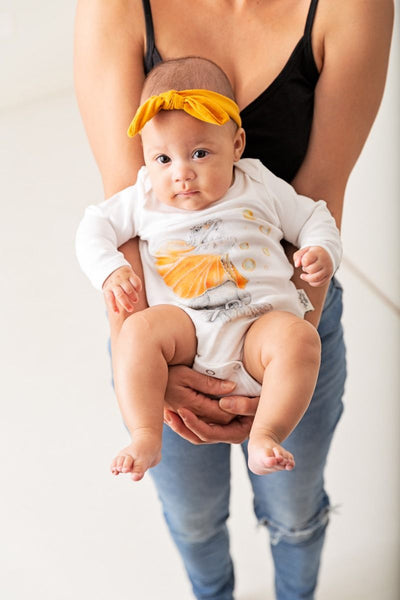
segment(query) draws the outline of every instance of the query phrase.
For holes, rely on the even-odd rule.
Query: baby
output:
[[[294,255],[294,265],[303,269],[302,278],[314,287],[326,284],[339,265],[341,254],[340,234],[325,203],[297,195],[292,187],[272,173],[257,160],[241,158],[245,143],[245,135],[229,81],[218,65],[201,58],[186,58],[160,63],[145,79],[140,106],[128,130],[129,135],[141,134],[145,165],[139,172],[137,183],[96,206],[88,207],[77,233],[77,255],[83,269],[96,287],[104,290],[113,310],[126,309],[129,313],[122,326],[113,356],[116,391],[123,418],[131,434],[131,443],[114,458],[111,467],[112,473],[129,472],[136,481],[161,460],[164,397],[169,365],[186,364],[203,373],[236,382],[235,394],[261,396],[248,443],[249,469],[260,475],[294,467],[294,456],[280,445],[301,419],[310,402],[319,372],[320,344],[317,330],[302,317],[312,308],[303,290],[297,290],[291,280],[293,270],[280,244],[283,238],[300,248]],[[135,235],[139,237],[149,309],[132,313],[142,283],[117,248]]]

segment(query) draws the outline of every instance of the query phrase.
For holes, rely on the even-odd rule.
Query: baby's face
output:
[[[233,177],[233,165],[240,157],[244,149],[245,137],[243,129],[237,129],[231,121],[221,126],[204,122],[192,117],[183,111],[174,110],[172,111],[161,111],[146,124],[141,133],[145,161],[156,197],[160,202],[186,210],[201,210],[223,197],[231,185]]]

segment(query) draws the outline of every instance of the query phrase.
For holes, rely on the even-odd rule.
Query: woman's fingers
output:
[[[232,414],[237,415],[241,415],[254,416],[258,407],[259,397],[230,396],[228,397],[224,397],[219,400],[219,405],[221,409]]]
[[[187,407],[200,417],[204,418],[207,422],[228,423],[234,418],[219,407],[218,401],[210,398],[208,395],[214,395],[219,396],[232,391],[236,385],[231,382],[226,382],[207,376],[201,374],[185,366],[175,366],[169,368],[169,373],[168,384],[166,394],[166,405],[176,413],[180,407]]]
[[[184,405],[199,417],[209,423],[228,424],[236,417],[221,409],[218,400],[211,399],[201,394],[196,393],[194,401],[191,405]]]
[[[208,422],[223,424],[229,424],[236,416],[223,410],[219,405],[218,400],[211,399],[206,396],[195,391],[189,388],[186,388],[179,399],[176,395],[173,402],[167,402],[168,406],[176,412],[181,408],[187,408],[193,412],[199,417]]]
[[[221,395],[232,393],[236,385],[234,382],[227,381],[215,378],[211,376],[200,373],[187,367],[184,373],[184,380],[187,386],[208,396],[223,396]]]
[[[199,439],[203,443],[241,443],[248,437],[253,420],[252,417],[239,417],[235,419],[228,425],[208,424],[200,419],[188,409],[179,409],[179,415],[187,429]]]
[[[192,443],[196,445],[202,444],[204,443],[196,434],[186,427],[184,423],[180,417],[175,413],[166,409],[164,411],[164,421],[172,430],[183,438]]]

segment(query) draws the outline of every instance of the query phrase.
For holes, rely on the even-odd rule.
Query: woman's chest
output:
[[[169,0],[168,4],[160,0],[151,0],[156,46],[163,60],[184,56],[194,55],[204,57],[214,61],[226,72],[234,88],[238,103],[241,109],[248,105],[264,91],[276,78],[285,66],[294,48],[303,35],[311,0],[270,0],[266,2],[233,2],[206,0],[195,3],[186,3],[179,0]],[[316,54],[319,54],[319,33],[315,26],[313,41]],[[316,55],[317,66],[319,61]]]

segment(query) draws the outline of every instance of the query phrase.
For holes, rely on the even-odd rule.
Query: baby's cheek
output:
[[[222,198],[226,194],[233,182],[231,171],[226,171],[216,172],[212,179],[210,188],[218,199]]]
[[[153,185],[153,190],[156,197],[159,201],[165,204],[169,205],[173,205],[172,196],[170,192],[170,189],[167,183],[163,184],[158,183],[155,185]]]

